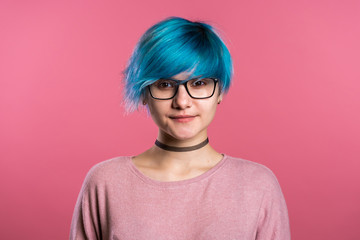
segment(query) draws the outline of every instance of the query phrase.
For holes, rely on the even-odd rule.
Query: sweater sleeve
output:
[[[275,176],[273,176],[272,186],[264,192],[262,203],[259,214],[258,223],[258,227],[256,236],[256,240],[290,240],[290,230],[288,214],[286,203],[279,184]]]
[[[85,179],[77,200],[74,211],[70,231],[70,240],[81,240],[85,239],[90,240],[94,240],[101,239],[101,231],[100,222],[97,193],[96,186],[89,172]]]

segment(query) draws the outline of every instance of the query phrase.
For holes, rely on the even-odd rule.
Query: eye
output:
[[[204,87],[208,85],[211,80],[207,78],[203,78],[205,79],[196,79],[190,82],[190,86],[196,88]]]
[[[155,82],[155,86],[160,89],[163,89],[174,88],[175,86],[174,82],[170,80],[159,80]]]

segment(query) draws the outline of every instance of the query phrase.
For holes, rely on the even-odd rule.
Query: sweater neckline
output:
[[[157,186],[162,187],[172,187],[186,185],[205,179],[211,176],[223,166],[227,161],[228,157],[226,154],[222,154],[223,158],[214,166],[210,169],[203,173],[195,177],[187,179],[175,181],[161,181],[153,179],[143,174],[135,165],[132,160],[132,156],[128,156],[127,159],[127,164],[135,175],[141,179],[144,182],[148,184]]]

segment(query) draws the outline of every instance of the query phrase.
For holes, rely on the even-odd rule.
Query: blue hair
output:
[[[141,98],[145,96],[146,87],[161,78],[169,78],[182,72],[191,72],[190,78],[201,76],[202,77],[213,77],[219,79],[219,84],[221,92],[227,92],[229,88],[233,72],[232,60],[228,50],[224,43],[215,31],[212,26],[202,22],[194,22],[178,17],[171,17],[159,22],[148,29],[139,40],[124,72],[125,92],[125,102],[128,110],[132,111],[138,108]]]

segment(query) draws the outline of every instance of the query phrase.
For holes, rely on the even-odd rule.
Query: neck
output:
[[[189,138],[183,139],[179,139],[172,136],[160,130],[156,139],[157,140],[162,143],[169,146],[178,147],[180,148],[185,147],[190,147],[199,144],[208,138],[207,134],[207,130],[205,129],[196,136]]]
[[[149,152],[153,159],[156,159],[157,164],[160,168],[169,169],[185,169],[191,166],[201,164],[199,165],[208,163],[203,159],[210,159],[216,154],[217,154],[215,150],[208,144],[207,145],[199,149],[191,151],[181,152],[169,151],[162,149],[155,145],[151,148]]]
[[[195,161],[198,159],[205,159],[209,158],[209,155],[213,155],[215,151],[210,145],[211,144],[207,144],[202,147],[191,151],[169,151],[159,147],[155,145],[151,148],[151,153],[157,156],[156,158],[162,162],[171,165],[186,165],[191,162]],[[205,131],[197,137],[188,139],[177,139],[160,131],[159,132],[157,139],[160,142],[165,145],[177,148],[186,148],[191,147],[197,145],[201,143],[207,139],[207,135]]]
[[[155,169],[169,173],[183,173],[191,170],[198,169],[206,169],[214,165],[224,157],[221,154],[217,152],[208,144],[203,147],[192,151],[184,152],[179,152],[167,151],[160,148],[154,145],[149,149],[143,153],[134,158],[141,159],[145,160],[141,163],[146,166],[150,169]],[[207,138],[207,134],[203,134],[195,139],[180,140],[159,132],[158,138],[157,139],[167,145],[179,147],[186,147],[195,145],[200,143]]]

